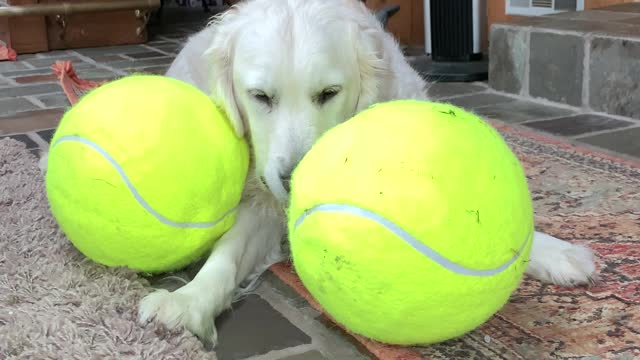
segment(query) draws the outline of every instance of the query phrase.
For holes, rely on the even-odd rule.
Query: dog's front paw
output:
[[[596,272],[595,257],[591,249],[585,246],[572,244],[552,237],[546,234],[542,234],[534,240],[529,266],[527,272],[534,277],[542,281],[564,286],[574,286],[584,284],[592,283],[596,276]]]
[[[38,165],[43,175],[46,174],[47,169],[48,165],[48,154],[49,156],[48,150],[44,150],[46,151],[41,152],[39,162],[38,160]]]
[[[160,322],[170,329],[185,328],[195,335],[207,346],[215,346],[217,342],[217,333],[214,322],[215,309],[203,299],[186,292],[182,288],[172,292],[162,289],[154,291],[143,298],[139,306],[139,320],[142,324],[152,320]]]

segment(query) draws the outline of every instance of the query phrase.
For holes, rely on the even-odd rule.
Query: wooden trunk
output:
[[[133,10],[116,11],[74,14],[66,16],[53,15],[49,16],[27,16],[7,18],[0,18],[0,40],[4,41],[19,54],[32,53],[54,50],[145,43],[148,37],[145,16],[150,9],[142,9],[139,15]],[[12,5],[70,3],[103,2],[109,2],[109,0],[9,0],[7,4]]]
[[[0,18],[0,39],[6,43],[19,54],[24,53],[34,53],[48,50],[47,33],[43,17],[39,16],[23,16],[25,17],[7,18]],[[39,0],[9,0],[7,5],[28,5],[37,4]]]
[[[55,16],[46,16],[46,23],[49,50],[74,48],[143,43],[147,41],[146,21],[143,16],[136,16],[135,10],[128,10],[98,13],[91,13],[72,15],[62,18]],[[102,2],[110,0],[39,0],[46,3],[77,2]]]

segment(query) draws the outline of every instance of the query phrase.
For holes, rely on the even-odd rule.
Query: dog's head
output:
[[[215,30],[212,43],[205,55],[211,66],[212,99],[226,112],[238,135],[246,136],[250,140],[253,150],[255,174],[280,201],[288,200],[288,182],[294,168],[319,137],[334,126],[374,103],[383,100],[381,94],[389,66],[383,47],[385,33],[379,21],[357,0],[249,0],[241,3],[214,19],[211,25]]]

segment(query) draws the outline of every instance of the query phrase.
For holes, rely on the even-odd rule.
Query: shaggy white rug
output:
[[[185,332],[170,332],[157,325],[140,326],[136,321],[138,301],[151,289],[148,280],[128,270],[107,268],[86,260],[61,233],[49,211],[44,186],[43,177],[37,165],[37,158],[20,143],[11,139],[2,139],[0,143],[0,359],[215,359],[215,354],[206,351],[196,338]]]

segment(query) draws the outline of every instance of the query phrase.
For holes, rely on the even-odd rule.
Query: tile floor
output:
[[[51,72],[50,65],[56,60],[72,60],[80,77],[92,80],[112,79],[135,72],[164,73],[179,49],[184,37],[202,27],[207,21],[200,12],[170,9],[163,14],[165,20],[152,26],[153,35],[147,44],[71,50],[20,56],[17,62],[0,62],[0,137],[11,137],[26,144],[34,153],[46,146],[64,110],[69,104]],[[336,359],[367,359],[371,357],[327,320],[324,316],[311,308],[308,303],[271,274],[267,274],[256,292],[235,305],[233,310],[226,313],[218,320],[220,343],[215,352],[220,360],[252,359],[287,359],[291,360]],[[485,83],[462,84],[458,83],[440,83],[432,86],[429,91],[434,99],[450,102],[470,109],[485,117],[522,125],[630,156],[640,157],[640,121],[598,114],[584,113],[580,109],[523,99],[498,93],[489,89]]]
[[[432,85],[429,92],[435,100],[449,102],[468,109],[486,118],[493,119],[534,129],[553,135],[566,138],[573,142],[597,147],[604,152],[614,153],[623,157],[640,157],[640,119],[636,119],[585,111],[584,109],[542,101],[534,100],[494,91],[484,83],[465,84],[453,83],[441,83]]]

